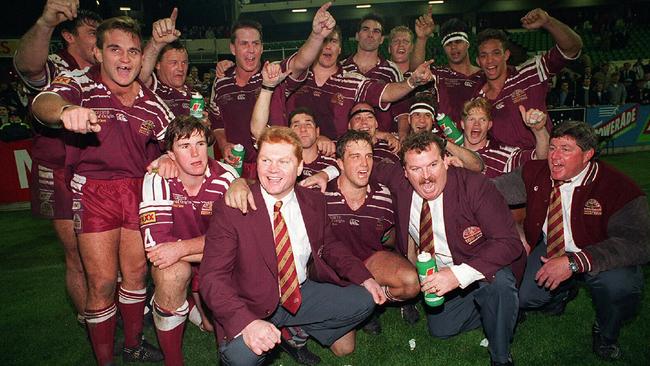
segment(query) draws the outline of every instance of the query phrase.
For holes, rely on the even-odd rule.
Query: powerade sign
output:
[[[650,114],[650,106],[634,104],[624,104],[626,105],[614,106],[609,105],[587,108],[586,115],[586,121],[594,127],[599,135],[608,141],[609,147],[628,147],[642,145],[650,145],[650,129],[648,125]]]

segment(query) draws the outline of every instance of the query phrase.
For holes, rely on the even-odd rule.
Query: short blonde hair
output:
[[[477,97],[468,101],[464,103],[462,114],[462,120],[466,119],[472,109],[478,108],[483,110],[487,116],[488,120],[492,120],[491,114],[492,106],[490,102],[485,98],[481,97]]]
[[[263,144],[268,143],[272,144],[275,143],[286,143],[294,146],[294,154],[298,160],[298,162],[302,162],[302,153],[303,151],[301,142],[296,133],[290,127],[272,126],[265,129],[264,131],[257,141],[258,147],[258,151],[262,149]]]

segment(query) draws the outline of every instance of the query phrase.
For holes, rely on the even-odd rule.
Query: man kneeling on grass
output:
[[[191,278],[198,275],[198,265],[202,258],[206,232],[212,215],[212,204],[221,198],[237,175],[232,167],[208,158],[207,148],[212,142],[213,136],[209,128],[202,124],[200,120],[190,116],[182,116],[174,119],[167,128],[165,139],[168,155],[175,163],[178,170],[178,178],[164,179],[156,173],[149,173],[144,176],[142,202],[140,206],[140,224],[148,259],[153,265],[151,270],[156,288],[154,296],[154,321],[159,342],[165,357],[165,365],[183,365],[182,340],[185,320],[190,312],[199,309],[200,304],[193,306],[191,296],[188,303],[187,289]],[[197,281],[193,280],[193,286],[198,291]],[[210,325],[205,322],[206,329]]]

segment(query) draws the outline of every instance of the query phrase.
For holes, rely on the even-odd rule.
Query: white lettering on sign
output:
[[[636,122],[637,114],[637,107],[635,106],[632,108],[627,110],[616,116],[612,119],[608,121],[595,126],[597,132],[599,136],[614,138],[627,131],[628,127],[632,127],[632,125]]]
[[[21,189],[29,188],[29,174],[31,170],[32,165],[32,161],[28,151],[25,149],[20,150],[15,150],[14,153],[17,172]]]

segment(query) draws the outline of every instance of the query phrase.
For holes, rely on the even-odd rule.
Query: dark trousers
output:
[[[510,268],[506,267],[497,272],[493,282],[481,281],[464,289],[456,289],[445,296],[445,303],[441,306],[436,308],[426,307],[429,333],[434,337],[447,338],[469,330],[475,329],[482,325],[489,343],[488,348],[493,361],[505,363],[509,360],[511,344],[518,313],[518,298],[515,278]]]
[[[354,285],[342,287],[331,284],[319,283],[308,280],[301,285],[302,302],[297,314],[291,315],[283,307],[279,306],[272,316],[266,320],[272,323],[278,328],[286,326],[299,326],[312,337],[325,346],[329,346],[364,320],[372,313],[375,305],[371,295],[365,288]],[[264,363],[266,355],[258,356],[247,347],[241,335],[227,343],[221,343],[219,347],[222,363],[226,365],[260,365]]]
[[[533,309],[542,307],[552,301],[555,296],[561,296],[562,291],[566,291],[572,286],[577,285],[576,281],[582,282],[589,288],[596,311],[596,319],[602,334],[607,340],[614,341],[618,339],[619,334],[622,323],[635,315],[640,304],[642,289],[644,285],[644,279],[641,266],[631,266],[613,269],[594,274],[587,273],[574,275],[568,280],[564,282],[555,291],[550,291],[544,287],[538,286],[535,280],[535,275],[543,265],[539,257],[546,255],[546,241],[540,241],[530,254],[527,261],[527,266],[520,289],[520,308],[525,309]]]

